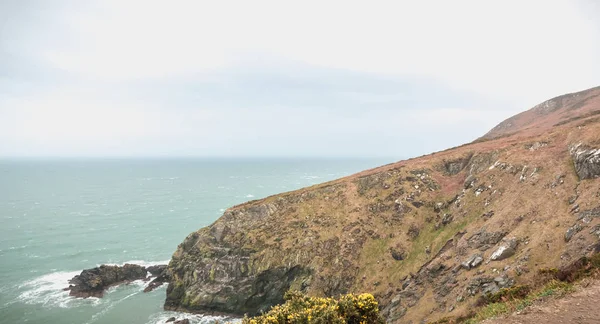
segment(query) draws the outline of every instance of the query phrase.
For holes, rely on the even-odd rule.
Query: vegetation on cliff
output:
[[[330,298],[308,297],[298,292],[290,291],[285,294],[286,302],[282,305],[275,306],[267,313],[251,318],[244,318],[242,324],[306,324],[310,323],[321,324],[383,324],[384,321],[379,314],[379,309],[378,304],[372,294],[366,294],[355,295],[351,294],[340,296],[339,299]]]

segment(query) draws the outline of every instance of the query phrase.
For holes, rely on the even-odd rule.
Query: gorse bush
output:
[[[286,303],[272,307],[270,311],[257,317],[243,319],[242,324],[302,324],[306,323],[325,324],[331,323],[336,324],[348,323],[349,324],[383,324],[384,322],[381,316],[379,315],[378,304],[372,294],[365,294],[355,295],[351,294],[340,296],[339,299],[330,298],[308,297],[298,292],[292,291],[285,294]]]

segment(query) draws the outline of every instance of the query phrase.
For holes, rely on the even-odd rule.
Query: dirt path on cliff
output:
[[[551,300],[534,305],[525,309],[518,314],[513,314],[503,318],[491,320],[487,320],[481,323],[490,324],[526,324],[543,323],[548,324],[559,323],[596,324],[600,323],[600,281],[595,281],[587,287],[581,288],[577,291],[563,298]]]

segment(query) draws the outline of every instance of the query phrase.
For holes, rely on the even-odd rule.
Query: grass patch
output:
[[[512,288],[504,289],[494,295],[487,297],[489,303],[482,307],[474,314],[472,318],[465,320],[464,323],[474,324],[484,320],[508,314],[516,311],[520,311],[531,305],[538,300],[542,300],[550,296],[561,297],[569,293],[574,291],[574,287],[572,283],[563,282],[558,280],[553,280],[532,292],[528,286],[516,286]]]

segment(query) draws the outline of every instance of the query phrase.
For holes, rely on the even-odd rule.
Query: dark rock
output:
[[[453,160],[445,161],[443,167],[446,174],[450,175],[454,175],[460,173],[468,164],[470,160],[473,155],[471,154],[464,157],[457,159]]]
[[[600,177],[600,149],[591,148],[585,145],[580,144],[571,148],[570,151],[573,161],[576,172],[580,180],[586,179],[590,179]]]
[[[575,224],[567,230],[564,237],[565,241],[565,242],[569,242],[574,235],[579,232],[583,229],[581,225],[579,224]]]
[[[596,235],[600,240],[600,224],[595,225],[590,231],[590,234]]]
[[[442,225],[444,225],[444,226],[452,222],[453,218],[452,214],[444,214],[441,221]]]
[[[488,232],[483,228],[468,239],[469,247],[474,248],[484,251],[497,244],[506,234],[506,232]]]
[[[404,260],[405,256],[405,252],[403,250],[395,248],[390,248],[390,251],[393,258],[394,259],[398,261]]]
[[[83,298],[92,297],[102,297],[106,289],[112,286],[146,278],[147,271],[143,266],[131,264],[126,264],[122,266],[116,266],[102,265],[99,267],[84,270],[69,281],[70,286],[64,290],[70,290],[69,295]]]
[[[146,268],[146,269],[152,276],[156,276],[155,277],[160,275],[166,270],[167,266],[168,265],[154,265]]]
[[[190,323],[189,319],[181,319],[183,320],[178,320],[172,323],[175,324],[190,324]]]
[[[508,288],[513,286],[514,284],[514,280],[504,275],[505,276],[501,276],[494,278],[494,282],[501,288]]]
[[[424,204],[423,202],[419,201],[412,201],[411,203],[414,207],[419,208],[423,206]]]
[[[177,319],[174,317],[170,317],[166,322],[166,323],[173,322]]]
[[[489,295],[494,294],[500,291],[500,289],[496,283],[495,282],[491,282],[489,283],[483,284],[481,288],[483,296],[484,295]]]
[[[471,279],[471,280],[467,286],[466,289],[469,294],[473,296],[484,289],[489,292],[491,290],[493,290],[493,286],[497,286],[494,281],[494,278],[488,277],[478,277]]]
[[[600,218],[600,206],[597,207],[592,209],[579,212],[577,216],[578,220],[587,219],[591,220],[593,218]]]
[[[464,181],[463,185],[464,189],[467,189],[473,186],[479,180],[473,175],[468,175]]]

